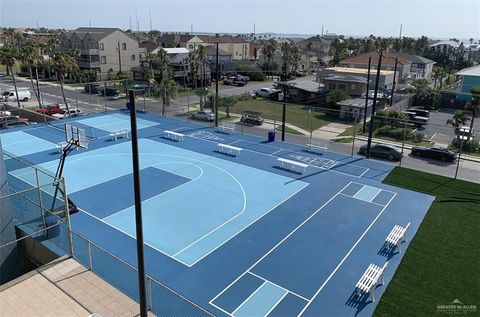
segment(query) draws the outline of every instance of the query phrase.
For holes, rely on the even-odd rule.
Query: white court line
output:
[[[397,193],[386,189],[380,188],[378,189],[382,189],[380,190],[388,192],[392,194],[397,194]],[[353,181],[351,182],[358,185],[366,185],[364,184]],[[373,187],[375,186],[371,186],[369,187]],[[377,188],[379,187],[374,187]]]
[[[370,203],[374,201],[373,200],[382,192],[382,189],[379,189],[375,195],[369,200]]]
[[[363,186],[352,196],[350,196],[356,199],[359,199],[355,196],[362,191],[367,185],[364,184],[360,184]]]
[[[8,143],[4,143],[2,142],[4,147],[9,146],[15,145],[17,144],[30,142],[35,141],[37,141],[38,138],[32,138],[25,140],[16,142]],[[53,144],[55,143],[49,142]],[[1,136],[0,138],[1,140]],[[46,141],[45,139],[44,141]]]
[[[282,149],[276,151],[270,154],[272,155],[273,156],[274,156],[278,153],[284,150]]]
[[[336,197],[347,187],[352,183],[350,182],[341,189],[333,196],[319,208],[300,224],[280,241],[254,263],[238,277],[213,298],[209,302],[210,304],[215,300],[242,277],[271,253],[285,241],[292,235],[300,228],[312,218],[321,210],[327,205]]]
[[[302,299],[308,302],[310,300],[294,292],[279,285],[261,276],[250,271],[247,272],[247,273],[252,275],[275,286]]]
[[[357,166],[360,167],[367,169],[365,170],[366,171],[362,173],[359,177],[361,177],[367,173],[370,169],[371,168],[366,168],[361,166]]]
[[[265,317],[269,315],[276,307],[288,294],[288,292],[285,292],[283,296],[278,300],[268,312],[264,315]]]
[[[263,283],[251,294],[232,312],[233,317],[237,311],[251,298],[268,282],[264,281],[264,283]]]
[[[241,141],[242,140],[238,140],[230,143],[227,143],[230,145],[235,144]]]
[[[357,198],[353,196],[342,193],[340,193],[340,195],[355,199],[361,201],[371,204],[376,205],[382,207],[386,206],[378,203],[376,203],[372,201],[367,201],[360,199]]]
[[[126,232],[125,232],[118,228],[106,222],[92,214],[80,208],[79,209],[80,211],[99,221],[112,228],[124,234],[129,237],[134,239],[136,242],[136,237]],[[190,266],[180,260],[175,258],[161,250],[155,247],[144,241],[144,245],[146,245],[151,248],[168,257],[188,267]]]
[[[352,247],[329,276],[317,291],[308,303],[297,316],[301,316],[314,300],[323,289],[329,281],[348,257],[353,251],[374,224],[383,213],[389,205],[394,198],[395,198],[396,194],[395,194],[383,208],[380,212],[363,233]]]

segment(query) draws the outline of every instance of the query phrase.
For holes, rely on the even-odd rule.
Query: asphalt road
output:
[[[65,92],[68,102],[78,107],[87,113],[98,112],[115,109],[125,109],[126,103],[126,97],[111,98],[88,94],[82,91],[74,91],[66,88]],[[405,150],[401,163],[390,163],[418,170],[450,177],[455,177],[456,163],[448,163],[410,156],[409,150]],[[480,182],[480,163],[462,160],[459,165],[458,178],[476,182]],[[178,99],[168,108],[167,115],[184,118],[189,106],[198,103],[199,99],[196,95]],[[249,92],[262,87],[272,87],[271,81],[261,83],[251,83],[243,87],[236,87],[219,85],[220,94],[228,96]],[[45,103],[64,103],[60,87],[45,83],[41,83],[40,88]],[[446,120],[453,115],[449,112],[443,111],[431,114],[431,125],[426,128],[434,127],[440,129],[435,131],[453,134],[453,129],[445,125]],[[151,100],[140,95],[137,99],[137,108],[149,112],[162,113],[162,103],[157,100]],[[267,131],[264,127],[254,127],[239,125],[237,131],[262,137],[266,139]],[[351,155],[352,151],[352,144],[331,142],[329,150]],[[298,144],[307,144],[309,136],[303,136],[286,133],[286,141]],[[0,91],[13,86],[11,80],[0,77]],[[31,88],[29,81],[17,80],[18,87]],[[359,147],[366,142],[356,140],[353,150],[355,156],[358,151]],[[280,138],[280,132],[275,137]],[[198,122],[202,124],[213,124],[209,123]]]

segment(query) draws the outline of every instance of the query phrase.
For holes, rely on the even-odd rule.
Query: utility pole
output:
[[[135,217],[137,252],[138,279],[139,283],[140,317],[147,317],[147,303],[146,298],[145,275],[143,241],[143,232],[142,215],[140,179],[140,166],[138,150],[138,144],[137,127],[136,116],[135,97],[134,90],[130,89],[129,92],[130,116],[131,130],[132,156],[133,167],[134,187]]]
[[[283,78],[282,87],[283,95],[283,99],[282,118],[282,126],[281,137],[282,141],[285,141],[285,136],[286,116],[286,103],[287,87],[286,82],[287,84],[287,73],[286,66],[284,71]]]
[[[149,11],[149,17],[150,27],[150,31],[152,31],[152,23],[151,8]]]
[[[133,18],[129,17],[129,28],[132,32],[133,31],[132,28],[132,19]]]
[[[135,12],[136,25],[137,33],[139,30],[139,25],[137,11],[136,9]]]
[[[379,81],[380,72],[382,59],[383,51],[384,50],[380,49],[378,62],[377,69],[376,81],[374,95],[372,110],[371,118],[370,123],[368,139],[367,143],[366,158],[369,159],[370,157],[370,151],[372,138],[375,115],[377,96]]]
[[[370,56],[368,61],[368,65],[367,82],[367,91],[365,101],[364,115],[363,126],[363,133],[365,133],[366,129],[366,122],[368,109],[369,91],[370,74],[371,64],[371,56]]]
[[[321,35],[323,38],[324,32],[324,26],[322,23],[322,28]]]
[[[401,24],[400,29],[399,38],[401,39],[402,38],[402,34],[403,24]]]
[[[122,72],[121,54],[120,47],[120,42],[117,42],[118,59],[119,61],[119,72]]]
[[[393,82],[392,87],[390,99],[390,108],[393,104],[393,97],[396,84],[396,75],[397,71],[398,55],[395,59],[394,74]]]
[[[215,93],[216,91],[215,100],[215,127],[218,127],[218,109],[219,97],[218,92],[219,86],[218,88],[219,76],[219,44],[217,40],[216,45],[216,66],[215,85]]]

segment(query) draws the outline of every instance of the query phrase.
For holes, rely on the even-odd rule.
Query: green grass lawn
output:
[[[456,299],[467,305],[476,305],[478,311],[466,315],[478,317],[480,309],[480,185],[476,184],[403,168],[396,167],[385,180],[385,183],[437,196],[407,251],[401,263],[375,311],[373,316],[421,316],[448,315],[438,311],[437,305],[447,305]]]
[[[291,104],[287,104],[286,113],[286,120],[287,122],[305,130],[310,131],[310,116],[311,118],[311,127],[315,130],[335,120],[323,113],[313,113],[310,115],[307,108],[303,105]],[[257,98],[238,102],[230,107],[230,111],[236,113],[241,114],[243,110],[256,111],[263,113],[264,118],[274,120],[275,117],[278,122],[282,120],[282,103],[275,102],[261,98]]]

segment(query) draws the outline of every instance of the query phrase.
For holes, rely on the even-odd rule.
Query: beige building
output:
[[[199,35],[198,37],[207,45],[216,45],[217,41],[219,44],[219,49],[231,54],[234,60],[249,60],[250,45],[249,41],[237,36],[236,37],[227,35],[223,36],[215,36]]]
[[[92,69],[97,71],[98,80],[103,80],[115,75],[120,71],[130,75],[131,68],[139,65],[139,48],[138,41],[133,37],[117,28],[86,28],[82,27],[72,31],[62,32],[59,37],[60,43],[60,50],[65,51],[76,49],[81,53],[77,59],[77,63],[80,69]]]

